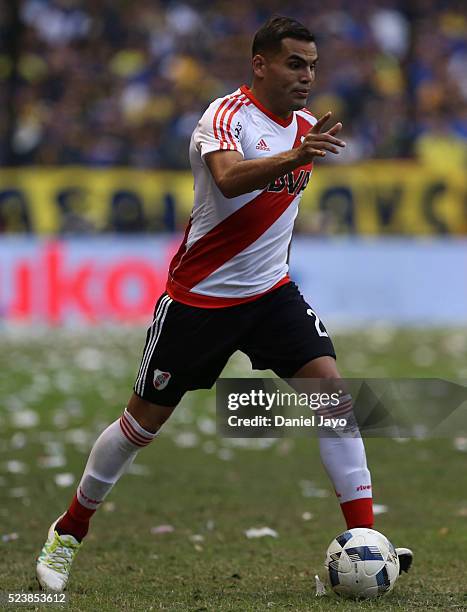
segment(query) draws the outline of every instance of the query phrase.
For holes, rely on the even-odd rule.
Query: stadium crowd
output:
[[[348,146],[344,155],[329,164],[371,158],[408,157],[429,151],[431,139],[435,136],[466,147],[467,129],[467,14],[463,0],[326,0],[298,0],[286,6],[277,0],[236,1],[216,0],[137,0],[21,0],[17,3],[0,0],[0,105],[4,113],[0,135],[0,164],[5,165],[43,165],[78,164],[101,167],[123,165],[144,168],[187,168],[187,144],[196,121],[211,100],[235,89],[239,84],[250,81],[249,60],[251,35],[273,12],[290,15],[306,23],[316,35],[320,57],[316,87],[309,106],[317,116],[330,108],[343,123]],[[11,14],[14,3],[19,7],[16,18]]]

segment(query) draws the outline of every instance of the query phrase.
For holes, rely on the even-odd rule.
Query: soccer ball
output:
[[[355,528],[346,531],[335,538],[328,547],[325,564],[332,590],[339,596],[358,599],[374,598],[386,594],[393,589],[399,574],[399,559],[391,542],[382,534],[374,530],[365,528]]]

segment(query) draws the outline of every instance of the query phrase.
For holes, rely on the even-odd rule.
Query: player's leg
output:
[[[122,416],[108,427],[97,440],[93,447],[76,493],[67,512],[54,523],[49,531],[49,537],[38,560],[37,576],[42,585],[52,590],[63,590],[67,582],[72,560],[89,527],[90,519],[109,492],[134,459],[139,450],[150,443],[187,390],[211,387],[219,375],[235,346],[235,329],[225,323],[223,313],[188,306],[174,301],[164,294],[157,303],[153,323],[148,331],[142,359],[134,387],[134,392]]]
[[[315,312],[306,302],[294,284],[290,283],[267,296],[262,303],[258,302],[259,315],[241,349],[249,356],[255,369],[271,369],[302,392],[307,379],[324,379],[326,389],[333,386],[335,379],[338,387],[343,388],[339,381],[340,375],[336,366],[335,352],[327,331]],[[353,417],[351,395],[343,393],[339,405],[333,408],[339,417],[347,417],[347,421],[353,424],[349,431],[341,432],[319,429],[319,442],[322,461],[338,495],[342,510],[348,527],[373,526],[373,517],[370,473],[367,465],[364,445]],[[408,549],[396,549],[399,556],[401,571],[407,571],[412,563],[412,552]]]
[[[84,472],[76,492],[67,511],[53,523],[49,530],[48,538],[37,561],[37,576],[41,585],[51,590],[62,591],[66,585],[72,561],[88,531],[90,519],[115,484],[128,468],[140,450],[152,442],[161,426],[170,415],[186,390],[183,386],[183,381],[170,381],[170,374],[154,366],[155,355],[164,362],[176,358],[176,353],[181,347],[176,347],[174,332],[177,326],[176,316],[171,312],[172,300],[164,294],[157,302],[152,323],[148,330],[140,368],[132,396],[121,417],[109,425],[101,434],[92,447]],[[167,391],[168,382],[173,382]]]
[[[364,444],[357,427],[340,432],[336,432],[331,428],[319,428],[319,444],[321,460],[333,485],[341,507],[348,528],[373,526],[373,510],[371,476],[367,464]],[[337,382],[340,377],[334,357],[324,356],[311,360],[305,364],[293,375],[291,379],[329,379],[332,383]],[[344,394],[337,405],[327,409],[329,417],[352,418],[352,399],[350,394]]]
[[[107,427],[94,443],[77,490],[66,512],[53,523],[49,530],[48,538],[39,557],[36,570],[38,579],[42,587],[60,592],[65,588],[73,559],[89,529],[90,520],[105,498],[136,457],[137,453],[154,439],[160,428],[174,410],[175,406],[165,406],[153,404],[133,394],[122,416]]]
[[[333,435],[332,431],[323,430],[319,438],[321,459],[337,493],[348,528],[373,526],[373,518],[372,497],[368,496],[371,491],[371,477],[367,465],[364,445],[357,429],[353,435]],[[309,361],[294,374],[293,379],[329,379],[338,380],[340,376],[334,358],[325,356]],[[413,551],[408,548],[396,548],[396,552],[399,558],[400,572],[408,572],[413,562]],[[339,411],[339,416],[352,413],[351,396],[343,397],[334,410]]]
[[[86,535],[89,528],[89,520],[102,503],[104,499],[119,479],[127,470],[139,451],[153,441],[159,429],[172,413],[176,406],[163,406],[154,404],[137,396],[133,393],[123,414],[105,429],[96,441],[91,451],[82,477],[75,495],[69,508],[56,524],[56,531],[60,534],[71,534],[80,542]]]
[[[271,369],[279,376],[291,382],[291,379],[336,379],[340,378],[336,365],[334,347],[327,331],[314,310],[306,302],[293,282],[274,291],[257,303],[258,314],[256,324],[243,344],[242,350],[249,355],[255,369]],[[365,450],[359,433],[343,436],[325,436],[323,430],[320,430],[320,449],[322,461],[335,487],[348,527],[371,526],[373,522],[370,475],[366,463]],[[352,410],[352,403],[350,395],[343,395],[337,411],[343,416]],[[299,385],[301,391],[307,384],[305,380]]]

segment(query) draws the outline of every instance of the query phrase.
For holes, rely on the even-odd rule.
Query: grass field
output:
[[[120,482],[96,516],[85,544],[76,561],[68,588],[69,610],[188,610],[192,611],[329,610],[467,610],[467,520],[466,453],[461,442],[446,439],[407,441],[368,439],[367,452],[373,475],[375,502],[387,507],[374,525],[399,545],[412,546],[417,556],[412,573],[399,579],[393,594],[377,602],[351,603],[331,596],[315,598],[314,574],[324,577],[323,556],[329,541],[345,527],[320,461],[315,440],[283,439],[270,444],[242,446],[236,441],[218,439],[215,432],[214,393],[204,391],[187,396],[156,442],[139,454],[135,467]],[[105,425],[118,417],[129,394],[142,346],[143,329],[98,329],[82,332],[60,331],[37,332],[32,340],[24,331],[3,329],[0,362],[0,544],[1,550],[0,591],[37,590],[33,566],[51,521],[64,510],[74,491],[92,442]],[[341,372],[346,376],[436,376],[467,383],[467,332],[399,331],[382,326],[362,333],[340,334],[335,338]],[[245,530],[265,525],[277,531],[278,538],[246,539]],[[225,372],[232,376],[249,375],[245,360],[236,354]],[[161,524],[174,527],[171,533],[151,533]]]

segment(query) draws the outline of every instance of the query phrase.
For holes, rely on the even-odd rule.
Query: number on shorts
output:
[[[327,332],[323,329],[323,331],[320,326],[321,322],[318,316],[313,309],[309,308],[307,310],[307,314],[314,317],[315,319],[315,327],[317,332],[320,337],[329,337]]]

